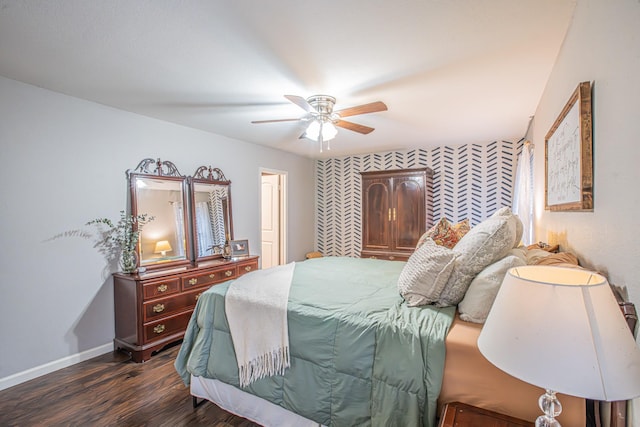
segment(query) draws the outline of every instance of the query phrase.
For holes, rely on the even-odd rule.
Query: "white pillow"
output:
[[[514,255],[507,255],[507,256],[483,269],[472,281],[464,297],[458,306],[461,320],[477,323],[484,323],[508,269],[514,267],[526,265],[525,261]]]
[[[535,249],[529,249],[526,253],[526,260],[528,265],[534,265],[538,263],[540,259],[547,257],[551,255],[551,253],[542,249],[537,249],[533,248]]]
[[[471,229],[456,245],[453,249],[456,257],[453,270],[441,295],[435,305],[442,307],[458,304],[464,296],[473,278],[487,266],[506,256],[514,244],[516,232],[516,225],[515,216],[492,216]]]
[[[522,221],[520,220],[518,216],[512,213],[511,208],[507,207],[502,207],[492,214],[492,217],[499,216],[511,217],[512,215],[515,219],[516,223],[516,234],[513,248],[517,247],[520,243],[522,239],[524,228]]]
[[[398,290],[405,300],[408,306],[416,306],[429,304],[437,301],[452,271],[455,258],[453,251],[445,247],[438,245],[429,237],[421,247],[416,250],[410,257],[400,275],[398,281]]]

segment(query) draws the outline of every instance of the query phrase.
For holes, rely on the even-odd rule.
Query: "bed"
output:
[[[340,258],[327,257],[297,262],[289,296],[288,314],[291,366],[284,374],[260,379],[242,390],[321,425],[434,425],[445,357],[444,341],[455,312],[455,307],[407,307],[398,293],[396,283],[405,263],[370,259]],[[200,297],[175,364],[178,372],[186,384],[193,383],[191,377],[199,377],[198,386],[202,386],[201,378],[209,378],[239,388],[238,371],[224,308],[228,283],[211,288]]]
[[[485,271],[494,278],[496,265],[504,270],[517,261],[512,248],[519,238],[510,217],[497,220],[506,238],[500,238],[495,227],[487,230],[483,222],[469,232],[469,238],[455,247],[465,248],[465,252],[441,259],[448,267],[429,268],[434,275],[427,282],[436,284],[429,291],[399,292],[400,284],[411,262],[331,257],[311,259],[296,264],[287,309],[292,366],[283,374],[261,379],[244,388],[239,387],[238,368],[225,314],[225,295],[232,282],[215,286],[202,294],[187,329],[175,366],[185,383],[190,385],[192,395],[210,400],[229,411],[264,425],[291,426],[315,425],[434,426],[444,403],[459,401],[532,421],[541,413],[536,402],[542,390],[511,377],[491,365],[478,351],[476,342],[482,325],[462,320],[458,308],[464,308],[462,316],[479,316],[462,299],[480,292],[482,300],[488,293],[482,278]],[[566,426],[585,426],[585,400],[564,396],[562,400],[564,409],[559,420]],[[450,267],[453,283],[449,285],[441,273]],[[462,281],[482,283],[480,288],[458,286]],[[501,249],[488,256],[486,249],[499,244]],[[431,241],[429,251],[440,251],[440,247]],[[457,264],[449,266],[447,259],[454,259]]]

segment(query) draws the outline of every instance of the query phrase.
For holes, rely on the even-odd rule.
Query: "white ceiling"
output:
[[[257,144],[261,144],[315,158],[401,149],[520,139],[525,134],[529,119],[533,115],[571,19],[576,0],[329,0],[318,2],[298,0],[57,0],[0,0],[0,75],[87,100]],[[327,94],[337,97],[336,110],[379,100],[387,103],[389,111],[350,117],[351,121],[377,129],[365,136],[340,128],[331,150],[320,155],[317,143],[297,139],[305,128],[302,122],[251,124],[252,120],[302,117],[306,112],[282,97],[286,94],[301,95]]]

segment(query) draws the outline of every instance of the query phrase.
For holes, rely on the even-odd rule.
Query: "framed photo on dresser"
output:
[[[248,240],[230,240],[231,257],[233,258],[247,256],[249,255],[249,247]]]

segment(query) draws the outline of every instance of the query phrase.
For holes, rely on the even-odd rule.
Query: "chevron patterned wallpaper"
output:
[[[469,144],[454,147],[444,146],[428,150],[417,150],[380,153],[329,159],[316,161],[316,234],[317,250],[327,256],[344,256],[359,257],[360,253],[362,225],[361,220],[361,179],[359,172],[366,171],[428,167],[434,170],[433,189],[433,214],[436,221],[443,216],[454,222],[469,218],[472,225],[476,225],[500,207],[511,205],[517,157],[522,149],[524,139],[518,142],[496,141],[485,145]]]

